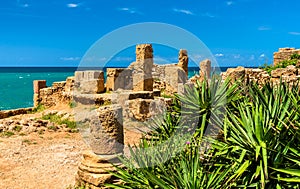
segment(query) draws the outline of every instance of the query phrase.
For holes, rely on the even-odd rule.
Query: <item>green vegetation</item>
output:
[[[71,108],[75,108],[77,106],[77,102],[73,101],[69,102],[69,107]]]
[[[121,180],[123,184],[106,184],[111,188],[136,188],[150,189],[154,188],[175,189],[189,189],[200,188],[204,189],[219,188],[223,189],[234,188],[254,188],[267,189],[300,188],[300,101],[299,86],[290,87],[283,82],[279,87],[275,87],[268,83],[262,87],[252,84],[245,86],[238,83],[232,84],[227,80],[223,83],[218,78],[213,78],[209,85],[207,82],[197,83],[197,87],[187,88],[185,96],[176,95],[174,105],[171,110],[161,117],[154,120],[149,126],[154,131],[144,137],[139,146],[130,146],[130,157],[120,157],[125,167],[117,168],[117,172],[112,174]]]
[[[75,121],[71,121],[67,119],[63,119],[62,116],[55,114],[49,114],[42,116],[41,120],[42,119],[45,120],[48,120],[59,125],[66,124],[68,128],[73,129],[77,128],[76,127],[76,123]],[[52,127],[48,129],[51,129],[56,130],[58,129],[54,126]]]
[[[38,144],[36,143],[38,142],[34,141],[28,139],[24,139],[22,142],[22,144],[26,144],[29,145],[34,144]]]
[[[32,110],[33,111],[28,111],[29,114],[32,114],[44,111],[46,109],[44,105],[39,104],[39,105]]]
[[[16,125],[13,129],[14,131],[19,132],[22,130],[22,126],[18,125]]]
[[[6,137],[10,137],[14,135],[15,135],[15,133],[10,131],[6,131],[1,134],[1,135]]]
[[[269,76],[271,73],[271,71],[276,70],[278,68],[285,68],[290,65],[292,65],[296,66],[296,65],[298,61],[299,59],[300,61],[300,55],[296,53],[291,55],[290,60],[286,60],[279,62],[276,66],[264,64],[261,68],[268,72]]]

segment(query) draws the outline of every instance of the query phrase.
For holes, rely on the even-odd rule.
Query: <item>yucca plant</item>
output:
[[[179,102],[176,109],[181,115],[181,120],[180,124],[190,128],[190,133],[194,133],[193,134],[195,138],[202,139],[205,134],[209,134],[218,135],[219,131],[218,125],[223,124],[223,119],[226,113],[226,108],[229,107],[231,108],[236,106],[236,104],[242,97],[240,94],[240,90],[238,87],[238,83],[231,83],[229,79],[222,81],[220,77],[216,76],[213,76],[210,81],[204,80],[203,82],[197,81],[195,86],[186,86],[184,95],[175,95],[178,102]]]
[[[152,188],[175,189],[209,189],[228,188],[232,182],[226,185],[225,184],[228,180],[228,173],[230,173],[232,169],[227,163],[223,164],[220,163],[216,164],[202,159],[198,147],[188,144],[186,150],[169,159],[167,162],[162,162],[160,156],[154,155],[157,161],[155,166],[137,167],[137,165],[146,165],[147,163],[145,156],[141,156],[141,150],[135,151],[131,148],[131,155],[132,159],[122,159],[123,164],[126,165],[126,168],[117,168],[118,172],[111,174],[122,180],[123,184],[107,184],[106,186],[113,188],[125,188],[130,189],[143,188],[154,189]]]
[[[236,187],[275,188],[299,188],[300,185],[296,183],[299,179],[300,168],[299,165],[299,127],[295,126],[299,117],[294,103],[292,103],[290,96],[298,98],[297,94],[292,94],[293,92],[287,84],[282,83],[280,86],[273,86],[269,84],[261,88],[254,84],[250,85],[249,96],[245,97],[243,102],[239,104],[238,112],[229,110],[224,123],[221,127],[224,135],[222,140],[213,140],[213,151],[212,155],[218,157],[231,164],[235,172],[230,178],[239,179],[236,183]]]

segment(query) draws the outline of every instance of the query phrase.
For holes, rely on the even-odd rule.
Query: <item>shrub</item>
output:
[[[155,130],[141,141],[141,145],[130,147],[131,156],[120,158],[125,167],[117,168],[117,172],[112,174],[122,180],[122,184],[114,184],[106,185],[112,188],[162,188],[166,189],[189,188],[260,188],[264,189],[283,188],[300,188],[300,107],[299,85],[290,88],[288,84],[282,83],[279,87],[275,87],[269,83],[262,87],[252,84],[244,86],[237,83],[231,84],[227,81],[223,83],[213,79],[209,85],[206,81],[197,84],[195,88],[187,89],[187,94],[183,96],[176,95],[177,104],[172,108],[174,112],[168,112],[159,120],[154,120],[151,127]],[[220,129],[217,135],[204,135],[204,131],[207,131],[209,124]],[[192,132],[179,132],[179,137],[177,131],[187,131],[195,127]],[[176,146],[179,150],[174,152]]]
[[[300,58],[300,55],[296,53],[295,53],[290,56],[290,60],[284,60],[278,63],[276,66],[264,64],[261,68],[268,72],[269,76],[271,73],[271,71],[276,70],[278,68],[285,68],[290,65],[292,65],[296,66],[297,63]]]

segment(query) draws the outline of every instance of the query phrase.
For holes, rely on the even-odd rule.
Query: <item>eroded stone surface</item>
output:
[[[97,117],[90,122],[90,145],[94,153],[97,154],[109,155],[111,154],[122,153],[124,145],[123,122],[122,107],[118,105],[110,105],[108,106],[102,106],[97,109]]]
[[[115,160],[119,159],[116,157],[118,156],[110,156],[106,157],[104,156],[100,156],[96,154],[91,151],[86,151],[84,152],[83,153],[83,158],[78,168],[77,176],[76,178],[78,187],[83,185],[83,186],[96,189],[105,187],[104,186],[104,184],[115,182],[114,180],[115,178],[108,172],[111,171],[116,171],[116,168],[113,166],[122,166],[120,162]]]
[[[183,49],[180,49],[179,53],[178,58],[179,59],[178,66],[183,69],[186,73],[187,77],[188,75],[188,63],[189,57],[188,59],[188,54],[187,50]]]
[[[132,74],[133,84],[133,90],[136,91],[153,91],[153,80],[152,76],[153,58],[153,49],[151,44],[142,44],[136,46],[136,61],[132,64],[131,65],[131,69],[133,70]]]
[[[75,74],[75,82],[76,92],[78,92],[84,94],[95,94],[99,93],[104,92],[104,72],[102,71],[97,71],[91,70],[93,71],[76,71]]]
[[[210,79],[211,75],[211,61],[209,59],[205,59],[207,60],[202,60],[204,61],[200,62],[200,69],[199,74],[201,79],[202,77],[202,81],[204,78],[209,79]]]

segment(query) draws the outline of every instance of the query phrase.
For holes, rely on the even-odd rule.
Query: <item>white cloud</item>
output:
[[[30,5],[26,3],[27,4],[23,4],[22,7],[26,8],[30,6]]]
[[[215,54],[216,57],[223,57],[225,55],[220,53],[219,54]]]
[[[290,35],[300,35],[300,32],[289,32]]]
[[[257,30],[264,31],[271,30],[271,28],[267,26],[261,26],[257,28],[259,29]]]
[[[267,56],[265,54],[261,54],[259,57],[261,58],[265,58]]]
[[[184,9],[175,9],[174,7],[173,11],[178,13],[182,13],[188,15],[194,15],[194,13],[192,11]]]
[[[61,57],[60,60],[67,61],[77,61],[81,59],[80,57]]]
[[[79,7],[80,4],[73,3],[70,3],[66,5],[68,6],[66,7],[71,8],[75,8]]]
[[[251,61],[255,60],[255,56],[253,55],[251,55],[249,59]]]
[[[140,14],[142,14],[134,8],[122,7],[124,8],[118,8],[119,11],[122,11],[127,12],[131,14],[137,14],[135,13]]]
[[[228,1],[225,3],[229,6],[233,5],[235,3],[232,1]]]
[[[216,16],[210,13],[206,12],[207,13],[202,14],[202,16],[211,18],[215,18]]]

